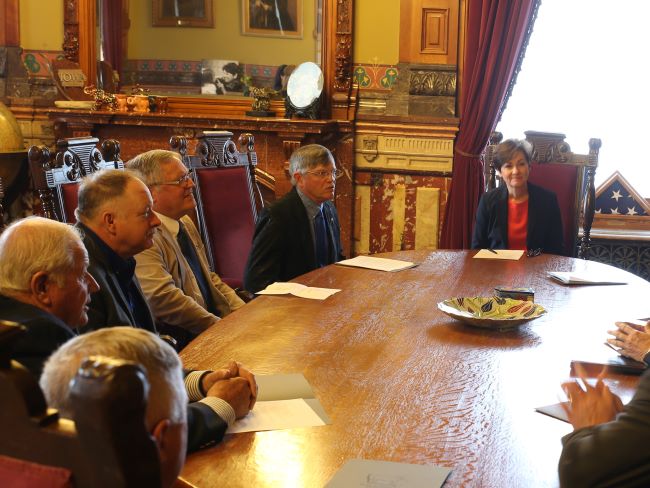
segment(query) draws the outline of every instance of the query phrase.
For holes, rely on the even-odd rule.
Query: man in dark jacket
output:
[[[334,196],[336,178],[340,171],[336,169],[334,159],[328,148],[315,144],[300,147],[290,157],[290,171],[294,188],[286,195],[268,209],[264,209],[258,220],[245,272],[244,283],[246,290],[253,292],[260,291],[273,282],[290,280],[300,275],[343,259],[340,237],[340,226],[335,206],[331,201]]]
[[[643,487],[650,486],[650,448],[648,442],[650,435],[650,372],[646,372],[641,378],[637,391],[631,401],[624,407],[619,397],[612,393],[600,378],[593,387],[583,379],[585,388],[576,381],[563,384],[570,402],[566,412],[575,430],[563,438],[563,449],[559,463],[560,485],[568,487],[624,486],[629,487]]]
[[[31,217],[13,223],[0,236],[0,319],[14,321],[23,325],[27,332],[14,344],[13,357],[39,377],[45,359],[61,345],[76,335],[75,328],[85,325],[89,319],[87,314],[90,294],[98,290],[98,284],[88,272],[88,256],[78,233],[74,228],[62,223],[39,217]]]
[[[89,320],[87,330],[124,325],[156,332],[153,318],[134,272],[135,268],[134,255],[152,246],[154,234],[161,222],[153,211],[153,201],[147,186],[130,172],[118,170],[102,170],[87,177],[80,184],[76,214],[89,256],[89,271],[100,285],[100,290],[92,296],[89,308]],[[257,392],[254,377],[250,372],[234,361],[218,372],[193,371],[185,377],[185,382],[191,403],[188,412],[188,450],[194,450],[208,443],[221,440],[227,428],[236,418],[246,415],[255,402]],[[245,403],[246,409],[238,408]]]

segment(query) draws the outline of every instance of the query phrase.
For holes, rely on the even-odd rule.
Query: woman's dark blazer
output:
[[[564,254],[563,233],[562,221],[560,211],[555,193],[528,182],[529,201],[528,206],[527,249],[532,250],[541,249],[543,253],[558,254]],[[485,193],[481,198],[477,212],[472,241],[472,249],[508,249],[508,193],[506,185],[501,186]]]

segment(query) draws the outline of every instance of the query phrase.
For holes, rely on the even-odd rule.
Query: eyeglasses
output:
[[[192,175],[192,171],[191,170],[182,175],[178,180],[158,182],[152,184],[152,186],[164,185],[168,185],[181,186],[187,184],[187,182],[191,179]]]
[[[308,171],[304,172],[315,176],[322,179],[329,178],[337,178],[343,173],[342,170],[336,169],[332,170]]]
[[[534,257],[538,256],[542,254],[542,249],[540,248],[536,248],[538,249],[531,249],[526,252],[526,256],[529,257]]]

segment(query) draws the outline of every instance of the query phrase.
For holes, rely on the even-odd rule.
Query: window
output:
[[[603,140],[596,175],[596,188],[617,169],[645,199],[650,197],[650,93],[650,84],[647,79],[647,49],[650,44],[650,3],[636,0],[620,0],[616,2],[600,0],[543,0],[516,85],[497,129],[507,138],[514,137],[523,138],[525,129],[564,133],[572,151],[587,154],[589,138],[596,137]]]

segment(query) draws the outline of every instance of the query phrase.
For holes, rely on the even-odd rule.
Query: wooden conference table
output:
[[[382,255],[421,263],[417,268],[391,273],[332,265],[299,277],[295,281],[312,286],[343,289],[323,302],[287,296],[262,296],[221,321],[219,325],[201,335],[180,354],[187,368],[218,368],[228,359],[237,359],[258,374],[303,372],[332,422],[330,426],[230,435],[219,445],[188,456],[182,476],[199,487],[228,486],[322,487],[348,459],[360,458],[445,466],[454,469],[445,486],[525,487],[558,485],[557,466],[562,436],[572,431],[570,425],[535,412],[533,408],[559,401],[560,383],[570,375],[569,362],[605,350],[604,341],[615,320],[650,316],[650,282],[600,263],[548,255],[505,261],[471,259],[475,251],[407,251]],[[452,296],[490,296],[497,285],[528,286],[535,290],[535,300],[548,310],[548,314],[510,332],[490,331],[460,324],[437,310],[436,303]],[[565,287],[545,276],[547,271],[568,271],[582,268],[621,273],[629,284],[615,286]],[[639,378],[611,375],[606,382],[628,402]]]

